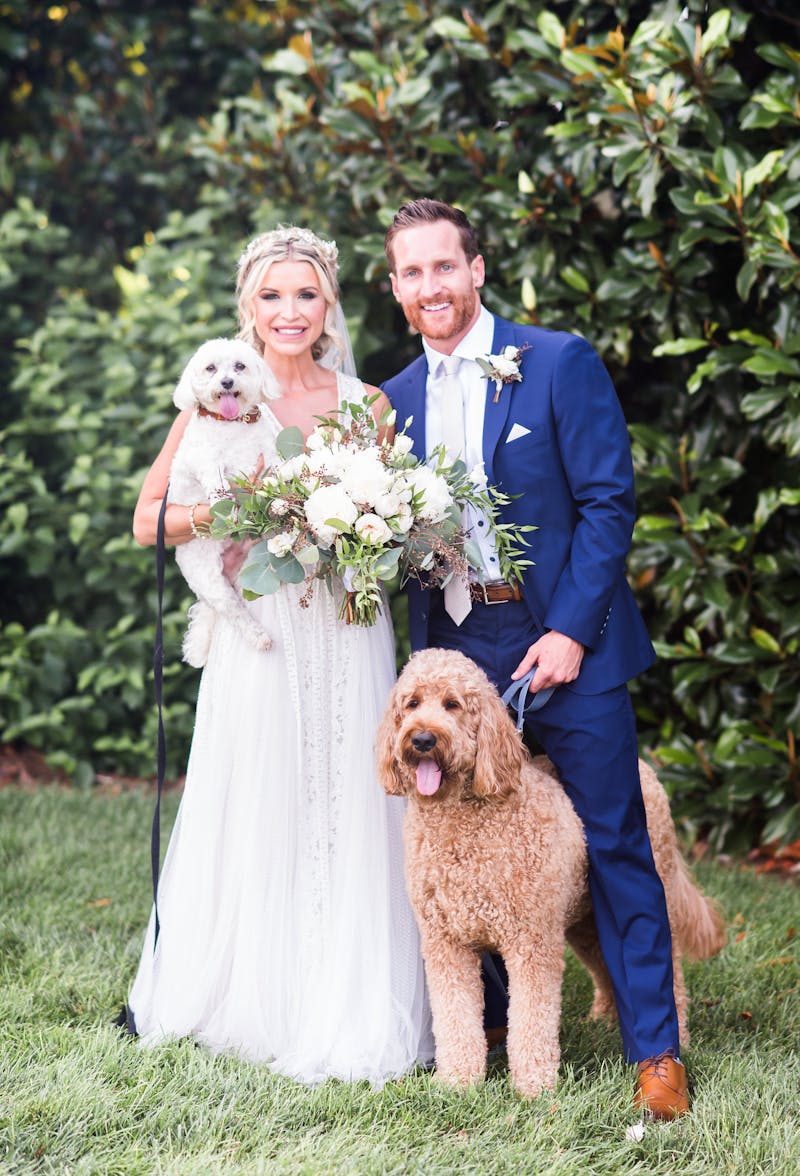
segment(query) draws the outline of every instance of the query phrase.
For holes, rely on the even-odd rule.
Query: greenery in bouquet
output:
[[[305,601],[319,578],[332,590],[337,579],[344,585],[341,618],[357,624],[372,625],[383,606],[383,582],[416,578],[432,585],[444,585],[454,575],[483,574],[479,550],[462,528],[462,511],[469,506],[482,513],[495,544],[501,573],[508,580],[519,580],[530,561],[523,557],[524,533],[536,528],[498,522],[498,509],[510,499],[496,488],[487,485],[482,464],[469,471],[463,461],[448,462],[442,446],[424,464],[410,453],[412,443],[404,429],[392,436],[395,414],[389,411],[377,422],[372,411],[377,395],[344,405],[334,417],[322,418],[306,442],[296,426],[282,430],[275,441],[279,458],[257,478],[237,478],[228,494],[213,505],[212,537],[254,541],[238,580],[248,599],[272,593],[285,583],[308,583]]]

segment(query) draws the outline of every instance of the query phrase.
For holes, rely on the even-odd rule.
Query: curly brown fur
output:
[[[512,1082],[529,1098],[555,1083],[559,1059],[558,1038],[565,939],[592,974],[595,990],[592,1015],[615,1015],[611,983],[600,952],[588,894],[583,829],[548,759],[531,760],[495,688],[473,662],[457,652],[433,649],[414,654],[397,682],[378,731],[377,751],[380,780],[388,793],[409,796],[405,828],[407,885],[420,930],[432,1005],[438,1077],[461,1086],[483,1078],[486,1062],[480,956],[487,948],[502,954],[509,974],[508,1055]],[[679,853],[666,797],[652,770],[642,763],[643,791],[656,864],[664,883],[674,940],[675,986],[682,1040],[685,1045],[687,1000],[680,964],[681,953],[701,958],[719,951],[725,940],[721,917],[693,884]]]

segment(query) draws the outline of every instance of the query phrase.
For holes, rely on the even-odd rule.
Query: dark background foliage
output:
[[[687,833],[733,848],[800,834],[798,731],[800,356],[798,226],[800,179],[798,18],[780,3],[620,3],[502,0],[481,6],[404,0],[145,2],[114,0],[44,4],[0,3],[0,85],[5,116],[0,155],[0,286],[3,296],[0,421],[0,740],[35,746],[84,784],[99,770],[148,773],[156,745],[149,669],[155,602],[152,552],[135,548],[129,522],[141,478],[169,426],[173,383],[197,341],[235,329],[232,296],[234,262],[247,236],[281,221],[309,224],[339,241],[348,316],[362,375],[379,383],[418,351],[389,293],[381,235],[396,206],[411,195],[436,194],[463,205],[486,244],[489,308],[521,320],[582,332],[598,348],[614,378],[631,428],[641,509],[629,569],[661,660],[634,685],[643,749],[659,764]],[[186,595],[175,569],[167,583],[167,713],[172,771],[181,770],[190,731],[197,676],[177,661]]]

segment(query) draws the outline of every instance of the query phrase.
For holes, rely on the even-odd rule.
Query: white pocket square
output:
[[[522,437],[530,433],[532,431],[519,423],[515,423],[512,427],[506,439],[506,444]]]

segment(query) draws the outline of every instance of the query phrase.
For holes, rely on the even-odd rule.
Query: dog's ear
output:
[[[480,692],[473,786],[474,795],[483,798],[504,798],[518,789],[525,755],[521,737],[494,687],[487,684],[487,690]]]
[[[185,367],[176,386],[173,396],[173,402],[179,410],[192,410],[198,402],[194,389],[196,354],[190,358]]]
[[[395,750],[396,742],[395,738],[400,714],[397,699],[396,686],[391,695],[377,732],[375,749],[379,783],[388,795],[406,795],[407,788],[398,766]]]

